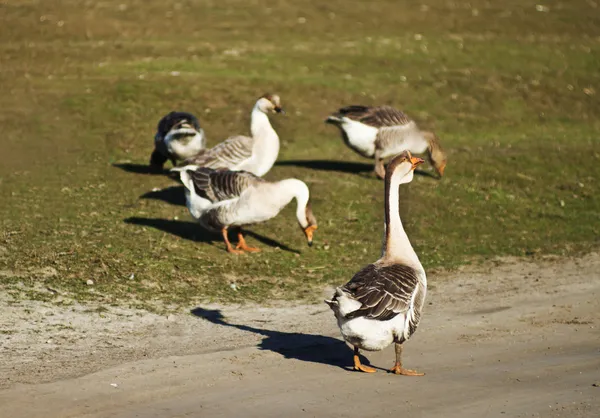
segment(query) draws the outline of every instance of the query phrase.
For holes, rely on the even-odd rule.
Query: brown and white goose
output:
[[[370,373],[376,369],[360,364],[359,350],[378,351],[395,342],[396,361],[394,367],[389,371],[398,374],[420,377],[421,373],[403,368],[401,358],[403,343],[411,337],[419,323],[425,299],[427,284],[425,272],[403,228],[399,213],[399,185],[412,181],[414,169],[424,160],[412,156],[407,150],[393,159],[387,167],[385,179],[385,238],[382,257],[374,263],[363,268],[347,283],[337,289],[331,300],[325,301],[333,310],[344,339],[354,346],[354,369]]]
[[[437,172],[440,178],[443,176],[446,165],[446,155],[440,146],[438,137],[432,132],[420,130],[414,121],[404,113],[392,107],[386,106],[371,107],[367,106],[354,105],[342,108],[327,118],[325,122],[338,126],[342,134],[344,141],[349,147],[362,156],[375,159],[375,172],[382,180],[385,176],[384,159],[395,156],[406,150],[416,154],[427,153],[430,162]]]
[[[221,232],[228,252],[238,254],[245,251],[254,252],[261,250],[247,246],[242,233],[242,226],[266,221],[274,217],[294,198],[297,203],[296,218],[307,239],[308,245],[312,245],[314,231],[317,229],[317,222],[311,207],[309,189],[304,182],[292,178],[274,182],[269,182],[251,173],[240,171],[216,170],[206,167],[187,166],[171,169],[179,172],[181,180],[185,188],[187,206],[192,216],[205,228],[217,232]],[[228,238],[228,230],[232,226],[238,231],[238,247],[233,248]]]
[[[280,145],[278,136],[271,124],[267,115],[270,112],[285,113],[281,107],[279,95],[265,94],[256,103],[251,114],[251,137],[245,136],[237,136],[231,137],[214,147],[186,160],[183,165],[193,165],[217,169],[222,168],[239,171],[243,170],[260,177],[269,171],[277,159]]]

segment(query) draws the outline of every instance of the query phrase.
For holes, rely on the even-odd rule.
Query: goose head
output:
[[[428,156],[431,163],[437,172],[440,178],[443,176],[447,161],[446,153],[442,149],[439,143],[438,137],[432,132],[423,131],[423,134],[429,144],[428,151]]]
[[[299,219],[299,223],[306,237],[308,245],[312,246],[313,241],[313,237],[314,231],[318,228],[316,219],[313,213],[310,201],[308,201],[304,212],[304,218]]]
[[[269,112],[286,114],[282,108],[280,98],[277,94],[268,94],[268,93],[259,98],[256,104],[256,108],[257,108],[264,113],[269,113]]]
[[[396,156],[388,165],[386,172],[386,176],[391,180],[391,176],[398,176],[399,180],[398,184],[403,184],[411,182],[414,176],[414,170],[425,161],[417,157],[413,157],[409,151],[404,151],[404,152]]]

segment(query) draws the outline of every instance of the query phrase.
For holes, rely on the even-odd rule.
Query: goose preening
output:
[[[406,151],[393,159],[387,167],[385,179],[385,237],[381,259],[363,268],[346,284],[337,288],[331,300],[325,301],[333,310],[344,339],[354,346],[354,369],[370,373],[376,369],[360,364],[359,350],[378,351],[395,342],[396,363],[390,371],[396,374],[419,376],[423,374],[402,367],[401,357],[403,344],[415,331],[419,323],[425,299],[427,285],[425,272],[403,228],[399,212],[399,185],[412,181],[414,170],[424,160],[411,156],[410,152]]]
[[[297,204],[296,215],[298,222],[306,237],[309,246],[312,245],[313,234],[317,227],[317,222],[311,207],[309,189],[304,182],[292,178],[274,182],[267,181],[251,173],[242,171],[216,170],[207,167],[187,166],[171,169],[179,172],[181,180],[185,188],[187,206],[192,216],[206,229],[221,232],[228,252],[238,254],[244,251],[256,252],[260,249],[247,246],[240,227],[266,221],[276,216],[295,197]],[[234,250],[228,238],[228,230],[231,226],[236,228],[239,242]]]
[[[185,165],[193,165],[217,169],[224,168],[231,170],[243,170],[260,177],[269,171],[277,159],[280,145],[278,135],[271,125],[268,116],[268,112],[285,113],[281,107],[279,95],[264,94],[256,103],[251,114],[251,137],[245,136],[234,136],[206,151],[185,161]]]
[[[151,154],[150,165],[157,169],[162,169],[166,161],[170,160],[174,167],[178,160],[184,160],[198,154],[205,148],[205,137],[203,129],[201,129],[198,119],[192,114],[185,112],[174,112],[169,113],[160,120],[157,127],[157,131],[154,138],[155,148]]]
[[[420,130],[414,121],[401,111],[388,106],[371,107],[355,105],[342,108],[327,118],[325,122],[338,126],[342,134],[345,143],[356,152],[365,157],[375,159],[374,171],[382,180],[385,176],[384,159],[395,156],[406,150],[416,154],[427,153],[430,162],[437,172],[440,178],[443,176],[446,165],[446,155],[440,146],[438,137],[432,132]]]

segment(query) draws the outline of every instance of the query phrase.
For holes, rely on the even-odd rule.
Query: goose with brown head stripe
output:
[[[425,272],[403,228],[399,213],[399,185],[412,182],[414,170],[423,160],[412,156],[406,151],[393,159],[387,167],[385,179],[385,238],[382,257],[374,263],[367,266],[354,275],[350,281],[337,289],[331,300],[325,301],[333,310],[344,339],[354,346],[354,369],[370,373],[376,370],[360,363],[359,350],[378,351],[395,342],[396,350],[396,363],[390,371],[397,374],[419,376],[423,374],[402,367],[401,355],[403,344],[415,331],[419,323],[425,299],[427,284]]]
[[[242,226],[263,222],[275,217],[291,200],[296,199],[297,205],[296,218],[307,239],[308,245],[312,245],[314,231],[317,229],[317,222],[311,207],[309,189],[304,182],[292,178],[274,182],[267,181],[251,173],[243,171],[215,170],[206,167],[187,166],[171,169],[179,172],[181,180],[185,188],[187,206],[192,216],[206,229],[222,233],[228,252],[238,254],[245,251],[256,252],[260,249],[247,246],[242,233]],[[237,229],[238,241],[237,247],[233,248],[228,238],[228,228]]]
[[[280,147],[279,138],[269,120],[268,113],[272,112],[279,113],[285,113],[282,108],[279,96],[272,94],[264,94],[256,103],[251,114],[251,137],[245,136],[237,136],[231,137],[214,147],[186,160],[183,165],[193,165],[217,169],[226,169],[240,171],[246,171],[260,177],[266,174],[271,168],[277,159]]]
[[[375,166],[374,170],[378,177],[383,179],[385,175],[384,159],[395,156],[406,150],[416,154],[427,153],[429,160],[441,178],[445,170],[447,158],[439,143],[438,137],[432,132],[420,130],[414,121],[404,113],[392,107],[386,106],[371,107],[355,105],[342,108],[327,118],[325,122],[338,126],[347,145],[356,152],[365,157],[375,159]]]

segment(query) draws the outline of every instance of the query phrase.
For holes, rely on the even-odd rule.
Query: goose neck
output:
[[[406,174],[396,170],[391,175],[387,175],[385,181],[385,237],[383,251],[383,257],[398,262],[402,262],[413,267],[422,269],[419,259],[410,242],[402,223],[399,210],[399,188],[402,179]]]

